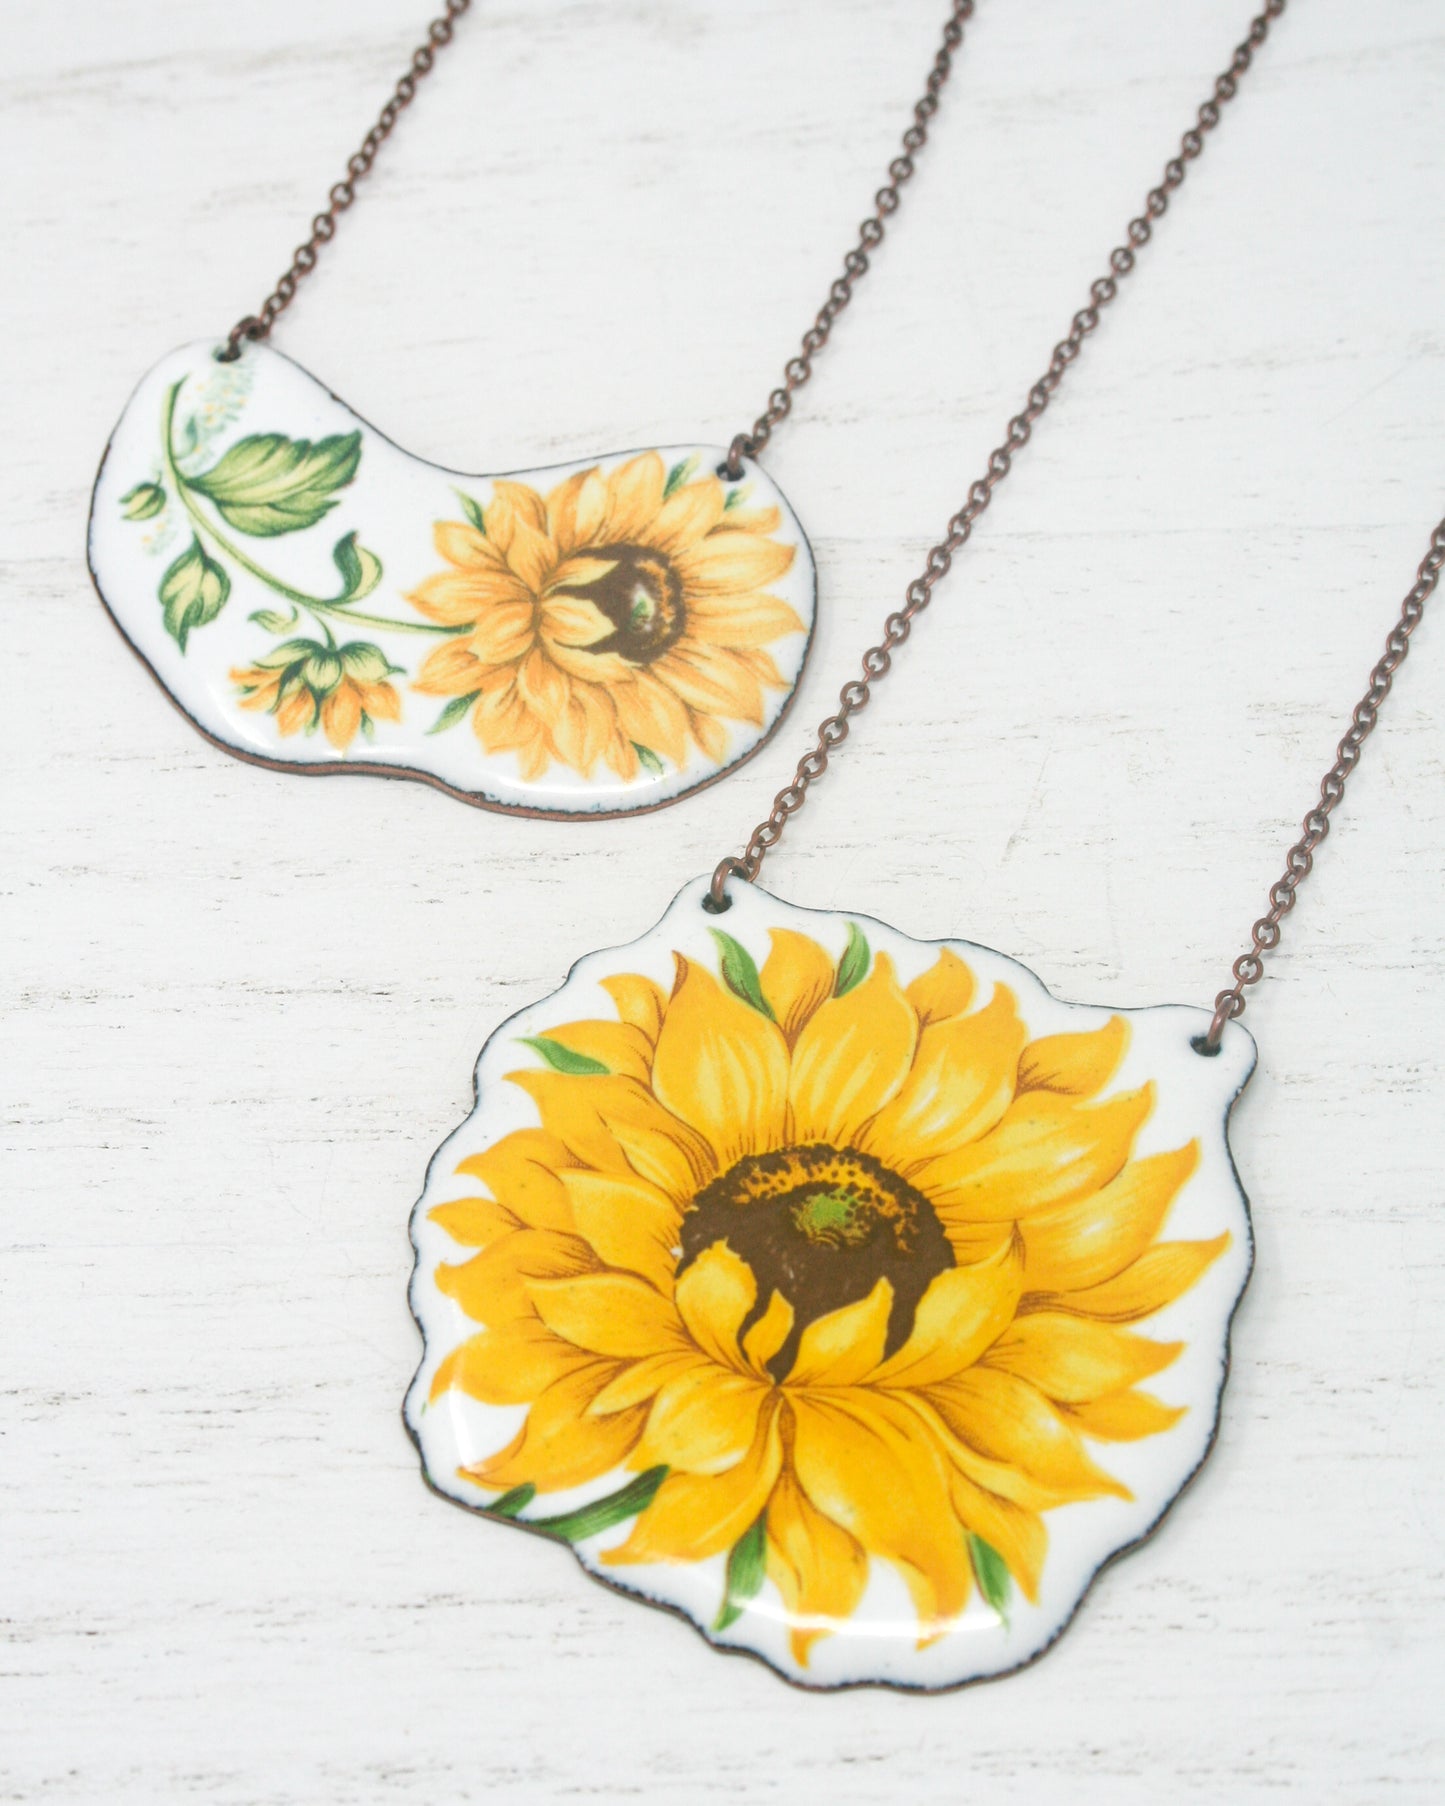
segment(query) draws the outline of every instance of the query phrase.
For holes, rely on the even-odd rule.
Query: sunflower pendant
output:
[[[208,342],[171,354],[144,380],[115,429],[93,492],[88,554],[97,589],[123,635],[180,709],[210,741],[247,761],[312,774],[353,771],[421,780],[483,808],[563,817],[616,815],[659,807],[715,780],[762,747],[788,708],[806,653],[815,609],[815,569],[806,539],[781,493],[755,464],[728,480],[722,448],[674,445],[500,477],[461,476],[404,453],[276,350],[257,344],[223,365]]]
[[[657,927],[631,946],[584,957],[558,992],[505,1023],[481,1052],[473,1112],[434,1156],[413,1220],[412,1304],[426,1347],[405,1410],[430,1485],[487,1517],[568,1543],[587,1572],[629,1595],[684,1615],[718,1648],[750,1652],[801,1685],[945,1688],[1008,1672],[1038,1656],[1066,1626],[1102,1565],[1149,1534],[1209,1452],[1226,1370],[1230,1321],[1250,1271],[1250,1221],[1226,1143],[1227,1114],[1253,1069],[1253,1042],[1233,1030],[1212,1060],[1191,1050],[1208,1013],[1179,1006],[1112,1012],[1060,1002],[1017,962],[970,943],[918,943],[873,920],[799,909],[742,884],[725,916],[705,912],[706,878],[685,888]]]

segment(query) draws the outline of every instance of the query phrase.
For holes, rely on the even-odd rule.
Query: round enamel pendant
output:
[[[658,807],[714,780],[763,745],[787,708],[806,653],[815,607],[815,569],[806,539],[781,493],[755,464],[735,482],[720,473],[725,451],[704,445],[655,448],[496,477],[452,473],[401,451],[290,360],[254,344],[228,365],[205,342],[172,354],[145,378],[117,425],[96,482],[88,541],[96,588],[125,637],[185,715],[214,743],[252,762],[313,774],[350,770],[420,779],[478,806],[543,815],[602,816]]]
[[[682,1613],[717,1647],[750,1652],[804,1686],[949,1687],[1016,1669],[1056,1639],[1102,1566],[1150,1533],[1210,1449],[1226,1367],[1229,1325],[1251,1265],[1249,1215],[1226,1147],[1226,1116],[1253,1067],[1253,1041],[1233,1026],[1213,1059],[1192,1050],[1208,1013],[1178,1006],[1114,1012],[1060,1002],[1015,961],[968,943],[918,943],[872,920],[801,910],[741,883],[726,915],[706,913],[702,879],[637,943],[581,959],[559,991],[505,1023],[479,1057],[475,1110],[435,1155],[414,1218],[413,1305],[426,1347],[405,1411],[432,1486],[495,1521],[567,1542],[587,1572],[634,1597]]]

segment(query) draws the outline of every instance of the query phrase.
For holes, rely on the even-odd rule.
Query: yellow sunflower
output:
[[[620,1467],[654,1477],[627,1539],[602,1557],[608,1564],[689,1563],[729,1553],[728,1582],[773,1580],[786,1606],[795,1659],[857,1608],[874,1560],[891,1564],[911,1590],[922,1644],[959,1616],[976,1583],[993,1603],[1003,1573],[1035,1600],[1047,1549],[1045,1511],[1105,1495],[1130,1496],[1085,1444],[1147,1438],[1183,1415],[1138,1387],[1181,1349],[1126,1329],[1184,1294],[1230,1241],[1159,1240],[1172,1201],[1197,1164],[1198,1144],[1135,1158],[1132,1146],[1153,1105],[1152,1086],[1101,1097],[1125,1049],[1127,1024],[1030,1040],[1012,993],[998,984],[979,1008],[971,969],[949,950],[907,986],[854,928],[840,963],[807,935],[775,928],[762,972],[739,942],[720,934],[720,977],[679,955],[671,995],[640,974],[604,978],[618,1019],[566,1022],[531,1042],[548,1064],[509,1075],[536,1102],[541,1126],[516,1130],[458,1167],[487,1193],[438,1206],[430,1214],[473,1257],[438,1269],[437,1284],[481,1327],[452,1350],[434,1376],[433,1399],[453,1386],[489,1404],[529,1407],[512,1443],[460,1472],[469,1482],[518,1497],[583,1486]]]
[[[370,735],[375,720],[400,721],[400,697],[388,678],[398,672],[376,645],[357,641],[340,646],[304,639],[285,641],[247,668],[233,669],[229,675],[238,688],[241,708],[271,713],[283,738],[302,731],[310,734],[320,727],[334,748],[345,752],[360,730]]]
[[[796,551],[773,538],[782,521],[779,509],[734,506],[738,494],[711,474],[689,479],[685,465],[668,472],[657,452],[647,452],[605,475],[596,467],[575,473],[544,496],[521,482],[497,481],[480,524],[438,522],[434,543],[449,568],[426,579],[408,600],[438,625],[467,629],[428,654],[415,685],[422,692],[465,702],[476,735],[487,752],[515,752],[524,778],[536,779],[554,759],[589,777],[600,760],[623,780],[664,758],[682,766],[693,744],[718,764],[727,756],[729,719],[763,726],[766,690],[786,687],[767,645],[803,627],[794,609],[767,589],[790,569]]]

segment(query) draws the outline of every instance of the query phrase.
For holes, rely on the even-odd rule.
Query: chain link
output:
[[[1015,454],[1023,449],[1087,336],[1099,325],[1100,312],[1115,299],[1119,283],[1134,270],[1137,252],[1151,239],[1154,222],[1166,213],[1171,194],[1183,184],[1188,163],[1199,156],[1257,51],[1265,43],[1272,22],[1285,11],[1286,0],[1268,0],[1233,55],[1229,68],[1215,80],[1212,97],[1197,109],[1197,123],[1182,135],[1179,154],[1166,162],[1161,183],[1147,193],[1144,212],[1128,223],[1126,244],[1116,247],[1109,256],[1109,272],[1092,283],[1089,303],[1074,315],[1067,335],[1054,348],[1048,368],[1029,391],[1024,407],[1009,421],[1005,441],[990,453],[984,474],[970,486],[965,504],[949,519],[944,537],[928,552],[923,571],[906,586],[903,606],[886,618],[882,640],[862,655],[862,677],[844,684],[839,694],[840,707],[818,727],[815,746],[800,759],[792,780],[777,793],[770,814],[754,830],[741,856],[726,856],[715,869],[706,904],[715,912],[727,908],[726,883],[730,875],[755,881],[768,851],[781,839],[787,820],[804,806],[810,787],[827,772],[830,754],[848,737],[850,719],[870,702],[873,683],[888,673],[894,651],[908,639],[914,618],[929,605],[934,590],[972,534],[974,524],[989,505],[995,488],[1009,474]]]
[[[954,0],[923,94],[913,107],[913,122],[902,136],[903,151],[888,166],[889,182],[875,194],[875,211],[860,224],[857,244],[843,258],[843,273],[831,286],[827,298],[801,341],[801,352],[785,364],[783,385],[771,391],[767,405],[748,432],[734,436],[723,469],[731,481],[743,476],[743,457],[757,457],[772,436],[773,429],[791,413],[793,394],[811,379],[814,360],[828,342],[834,322],[849,304],[856,285],[870,268],[870,256],[884,240],[887,219],[900,205],[900,190],[915,174],[915,158],[928,139],[928,124],[938,110],[939,96],[951,70],[953,55],[962,44],[965,24],[975,12],[975,0]]]
[[[1321,781],[1319,801],[1302,820],[1303,833],[1286,854],[1286,870],[1269,891],[1270,910],[1252,925],[1250,948],[1235,961],[1231,971],[1235,982],[1216,996],[1214,1015],[1207,1033],[1194,1042],[1198,1052],[1216,1053],[1226,1023],[1243,1015],[1246,1005],[1244,991],[1264,977],[1263,956],[1279,946],[1282,920],[1295,906],[1298,888],[1312,868],[1314,854],[1330,830],[1330,818],[1343,797],[1348,779],[1359,760],[1364,742],[1376,726],[1380,708],[1391,690],[1394,674],[1408,655],[1410,638],[1422,618],[1425,603],[1436,587],[1445,558],[1445,522],[1443,518],[1432,533],[1430,547],[1418,567],[1416,581],[1404,599],[1398,620],[1386,638],[1385,651],[1371,672],[1368,688],[1353,711],[1350,725],[1338,745],[1336,759]]]
[[[299,282],[315,268],[321,248],[334,236],[339,215],[351,207],[356,197],[356,184],[369,172],[379,149],[392,132],[401,113],[414,99],[418,82],[432,70],[437,53],[453,40],[455,21],[468,11],[472,0],[448,0],[443,13],[429,24],[426,41],[413,52],[407,69],[356,152],[348,159],[346,176],[329,190],[329,208],[313,217],[311,235],[294,253],[293,259],[257,312],[243,316],[231,329],[224,348],[216,354],[219,360],[227,363],[239,357],[244,342],[266,339],[279,315],[292,303]]]

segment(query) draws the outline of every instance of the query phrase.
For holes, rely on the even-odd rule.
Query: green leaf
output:
[[[536,1495],[536,1488],[534,1484],[527,1482],[510,1489],[485,1509],[492,1515],[515,1519]]]
[[[534,1049],[553,1070],[575,1076],[589,1076],[608,1075],[611,1069],[598,1060],[569,1049],[556,1040],[546,1037],[519,1037],[520,1042]]]
[[[713,1626],[715,1632],[725,1631],[741,1618],[747,1603],[760,1592],[766,1573],[766,1514],[762,1513],[733,1546],[727,1560],[724,1600]]]
[[[485,535],[486,531],[484,513],[482,507],[474,498],[462,491],[456,490],[459,501],[469,523],[479,532]]]
[[[215,619],[225,605],[230,591],[230,580],[225,570],[205,552],[198,538],[193,537],[190,546],[168,568],[161,580],[158,593],[163,606],[165,627],[185,653],[189,631]]]
[[[356,601],[368,595],[377,587],[383,572],[382,563],[376,555],[358,544],[357,535],[354,531],[342,537],[333,549],[333,560],[342,576],[343,588],[337,600],[343,602]]]
[[[632,742],[633,749],[644,769],[655,776],[663,776],[665,768],[662,760],[654,750],[637,742]]]
[[[646,1471],[621,1489],[590,1504],[556,1517],[525,1520],[531,1528],[540,1529],[569,1541],[579,1541],[598,1534],[637,1514],[650,1504],[668,1471],[667,1466],[656,1466]]]
[[[717,929],[711,931],[721,953],[720,970],[725,983],[732,992],[771,1020],[775,1019],[771,1008],[763,994],[757,967],[752,957],[744,947],[731,936]]]
[[[188,486],[208,497],[226,521],[237,530],[256,537],[270,537],[307,528],[317,523],[335,504],[334,492],[348,485],[356,474],[361,454],[359,430],[313,442],[277,434],[248,435],[231,447],[211,470],[185,479]]]
[[[339,656],[346,674],[364,683],[378,683],[403,669],[391,664],[379,647],[372,643],[352,641],[338,647]]]
[[[663,499],[667,499],[690,478],[697,465],[696,455],[675,463],[667,473]]]
[[[247,618],[269,632],[276,633],[288,632],[296,623],[299,617],[297,610],[293,607],[288,617],[276,610],[266,609],[256,610]]]
[[[447,703],[428,733],[435,734],[445,731],[453,726],[467,714],[479,695],[479,691],[454,697]]]
[[[725,498],[724,507],[725,512],[730,511],[741,504],[746,499],[748,492],[748,484],[739,484],[728,490]]]
[[[835,997],[841,997],[857,985],[866,975],[871,959],[868,941],[856,924],[851,921],[848,925],[848,939],[839,965],[834,992]]]
[[[121,505],[126,519],[133,521],[149,520],[161,512],[165,505],[166,493],[159,483],[146,481],[136,485],[121,498]]]
[[[980,1536],[970,1533],[967,1538],[969,1552],[981,1595],[1007,1626],[1008,1620],[1008,1606],[1012,1592],[1012,1580],[1006,1563],[997,1550]]]

